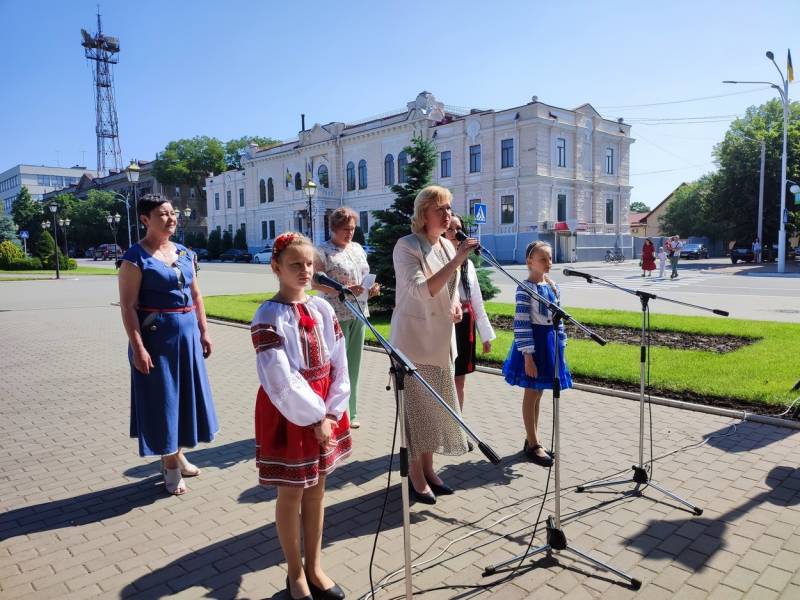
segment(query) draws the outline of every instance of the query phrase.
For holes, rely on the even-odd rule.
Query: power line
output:
[[[598,106],[597,109],[618,109],[660,106],[685,103],[694,102],[725,97],[744,94],[752,93],[765,90],[770,89],[770,86],[763,86],[761,87],[715,95],[678,100],[661,102],[627,105],[618,105]]]
[[[636,173],[632,173],[629,175],[630,177],[666,173],[680,171],[695,168],[705,167],[713,165],[713,163],[705,163],[703,164],[689,165],[689,166],[677,168],[651,171]]]

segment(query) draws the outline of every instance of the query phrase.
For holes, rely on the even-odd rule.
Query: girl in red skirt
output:
[[[251,334],[257,357],[257,369],[261,385],[257,395],[255,417],[256,454],[260,485],[277,485],[276,526],[288,567],[287,592],[290,598],[338,599],[345,597],[341,589],[322,570],[320,559],[324,509],[323,505],[325,478],[352,451],[347,409],[350,390],[343,334],[333,310],[325,300],[305,295],[305,288],[311,283],[315,252],[310,240],[301,234],[289,232],[279,236],[274,243],[271,266],[280,283],[280,291],[257,310],[251,326]],[[300,548],[301,526],[305,559],[304,567]]]

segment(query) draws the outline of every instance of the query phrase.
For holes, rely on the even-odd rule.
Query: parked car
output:
[[[84,258],[93,258],[94,256],[95,247],[88,247],[84,253]]]
[[[272,254],[272,247],[268,245],[258,252],[253,255],[252,262],[258,264],[266,264],[271,262]]]
[[[204,260],[208,260],[209,256],[209,253],[207,249],[203,248],[193,248],[192,250],[194,251],[197,256],[197,261]]]
[[[93,260],[107,260],[111,259],[115,260],[121,256],[125,252],[119,245],[113,244],[101,244],[94,248],[93,256]]]
[[[708,248],[702,244],[694,243],[688,243],[690,244],[685,244],[680,252],[680,259],[707,259],[709,256]]]
[[[229,261],[236,262],[250,262],[252,259],[252,255],[247,251],[239,249],[230,249],[220,254],[219,258],[221,262]]]

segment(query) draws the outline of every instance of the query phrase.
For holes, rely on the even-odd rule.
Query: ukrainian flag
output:
[[[790,50],[787,50],[787,78],[789,82],[792,82],[794,78],[793,69]]]

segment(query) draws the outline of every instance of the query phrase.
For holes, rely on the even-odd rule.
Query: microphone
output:
[[[313,276],[313,281],[319,285],[322,285],[334,289],[341,294],[348,293],[353,293],[348,288],[337,281],[331,278],[324,272],[315,272]]]
[[[460,242],[462,242],[470,238],[462,231],[464,230],[458,230],[455,234],[456,239]],[[480,243],[475,249],[475,254],[479,255],[482,248],[481,249]]]
[[[593,283],[593,275],[569,269],[563,269],[562,273],[566,276],[575,276],[584,278],[588,283]]]

